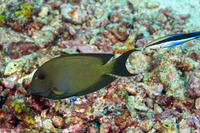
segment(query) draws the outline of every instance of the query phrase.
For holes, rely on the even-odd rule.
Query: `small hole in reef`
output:
[[[39,68],[40,67],[37,63],[36,67]]]
[[[81,51],[79,49],[75,50],[79,53],[81,53]]]

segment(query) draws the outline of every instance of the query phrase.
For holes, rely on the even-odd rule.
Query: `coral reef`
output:
[[[111,53],[115,54],[115,58],[127,51],[135,48],[142,49],[144,45],[156,38],[182,32],[190,32],[199,30],[199,3],[195,5],[195,0],[178,1],[181,12],[170,5],[164,5],[162,0],[147,1],[141,0],[64,0],[43,0],[37,1],[25,0],[21,1],[17,0],[4,0],[0,5],[0,124],[0,132],[51,132],[74,133],[84,132],[95,133],[116,133],[121,132],[125,133],[140,132],[160,132],[164,133],[175,132],[190,132],[195,133],[200,131],[200,51],[200,41],[198,40],[188,42],[181,45],[166,49],[137,51],[130,55],[126,65],[128,70],[138,75],[131,77],[118,77],[114,82],[98,91],[84,96],[74,97],[58,100],[53,100],[31,94],[27,91],[34,73],[37,68],[47,61],[57,56],[75,53]],[[181,9],[189,10],[190,12],[183,13]],[[172,3],[177,0],[171,0]]]
[[[5,17],[6,25],[16,31],[23,31],[30,22],[33,19],[31,19],[33,7],[31,5],[24,3],[19,3],[19,4],[9,8],[9,11],[5,13],[6,15]]]

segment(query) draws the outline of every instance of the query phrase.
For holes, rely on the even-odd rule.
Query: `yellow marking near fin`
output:
[[[64,91],[60,91],[55,88],[51,88],[51,89],[55,94],[60,95],[64,93]]]
[[[191,45],[193,40],[190,40],[186,42],[188,45]]]
[[[158,38],[151,41],[144,46],[147,46],[161,39],[168,37],[169,36],[164,36],[159,38]]]
[[[127,46],[131,45],[131,41],[129,40],[128,39],[125,43],[126,47]]]

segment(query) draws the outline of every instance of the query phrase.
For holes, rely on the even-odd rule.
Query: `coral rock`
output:
[[[143,128],[141,129],[147,132],[150,131],[154,123],[153,122],[151,119],[148,119],[143,121],[140,123],[140,127]]]
[[[137,82],[141,82],[143,78],[144,77],[140,74],[139,74],[135,76],[134,80]]]
[[[13,59],[15,59],[21,57],[22,55],[26,55],[32,53],[30,52],[34,52],[37,51],[39,47],[33,43],[29,42],[20,42],[16,43],[9,43],[5,45],[4,53],[8,56],[9,56]]]
[[[152,85],[150,86],[143,83],[138,83],[137,85],[145,90],[146,93],[148,94],[150,98],[155,98],[156,96],[160,96],[162,91],[163,91],[164,87],[162,84],[158,84]]]
[[[113,44],[117,44],[115,43],[119,42],[115,36],[113,34],[112,36],[112,32],[111,34],[108,30],[104,30],[102,33],[105,37],[109,39]]]
[[[33,7],[31,5],[24,3],[20,3],[20,4],[13,6],[13,9],[12,7],[9,13],[8,11],[8,16],[6,16],[6,24],[10,27],[16,31],[22,31],[26,29],[28,24],[30,23],[32,19],[31,19]]]
[[[61,7],[61,13],[66,20],[70,22],[71,21],[73,23],[77,24],[81,24],[86,21],[87,16],[87,12],[86,11],[81,9],[80,7],[75,5],[76,6],[68,4],[63,4],[59,7]]]
[[[184,22],[181,17],[176,15],[172,13],[172,9],[162,9],[159,11],[168,17],[172,18],[176,20],[180,23],[183,23]]]
[[[83,124],[83,120],[80,118],[76,116],[74,117],[69,117],[65,118],[65,124],[70,125],[77,125],[75,124],[82,125]]]
[[[191,76],[190,75],[186,86],[187,90],[186,90],[185,94],[191,96],[189,97],[193,97],[200,96],[200,78],[196,77],[198,76],[192,75]],[[200,68],[197,70],[198,72],[200,69]]]
[[[49,11],[48,7],[42,7],[41,10],[38,15],[39,16],[42,18],[46,17],[47,16]]]
[[[147,111],[148,109],[148,107],[143,103],[138,102],[135,98],[135,96],[129,96],[128,99],[127,105],[126,105],[129,110],[131,113],[135,111],[135,109],[142,111]]]
[[[63,126],[64,122],[63,118],[62,118],[58,116],[54,116],[52,119],[54,125],[57,127],[61,128]]]
[[[52,129],[55,128],[53,125],[51,120],[50,119],[46,119],[42,121],[43,127],[44,128],[48,129]]]
[[[131,69],[136,73],[145,72],[150,66],[149,61],[150,63],[150,58],[142,53],[140,52],[135,52],[131,54],[129,58],[129,61],[131,65]]]
[[[157,20],[162,23],[165,23],[167,20],[167,18],[163,13],[159,13],[158,17],[157,15]]]
[[[39,47],[42,48],[53,45],[54,43],[55,35],[49,30],[41,30],[36,32],[35,32],[33,36],[32,37],[32,38]]]
[[[81,129],[81,125],[80,125],[76,124],[78,125],[73,125],[68,128],[67,130],[63,130],[62,133],[79,133],[80,132],[82,128]]]
[[[128,129],[127,127],[123,133],[144,133],[144,131],[139,127],[128,127]]]
[[[15,79],[16,81],[16,76],[13,75],[7,78],[2,78],[0,82],[1,85],[8,88],[13,89],[14,88],[16,84]]]
[[[114,34],[115,37],[120,40],[126,40],[129,35],[129,32],[128,32],[126,27],[122,26],[124,27],[121,27],[117,24],[110,24],[106,26],[106,29],[113,34]]]
[[[114,120],[115,118],[116,121],[115,122],[117,126],[121,129],[123,129],[129,126],[132,122],[132,118],[130,112],[128,110],[124,110],[126,111],[120,116],[115,116]]]
[[[159,7],[159,3],[157,2],[150,1],[146,3],[147,8],[151,9]]]
[[[161,27],[155,24],[151,25],[153,26],[150,26],[149,30],[152,34],[159,30],[160,28]]]
[[[158,96],[156,100],[157,103],[167,108],[168,107],[172,105],[175,99],[173,96],[167,95],[161,95],[163,96]]]
[[[21,59],[15,59],[17,60],[10,61],[6,67],[4,73],[4,75],[10,75],[21,71],[22,70],[22,66],[24,62],[25,64],[25,60]]]
[[[158,121],[153,127],[161,132],[178,132],[178,128],[176,126],[175,120],[176,121],[174,117],[168,117],[170,118],[161,119],[159,123]]]
[[[185,100],[185,98],[184,91],[185,93],[184,81],[180,80],[178,81],[177,81],[170,83],[169,87],[166,93],[166,94],[171,95],[176,98],[180,100]]]
[[[146,99],[146,104],[148,108],[153,108],[154,104],[153,100],[149,98]]]
[[[157,113],[162,113],[163,111],[161,107],[157,104],[154,104],[154,111]]]
[[[83,1],[81,0],[69,0],[69,3],[74,5],[78,5]]]
[[[200,97],[195,100],[195,105],[196,109],[200,109]]]

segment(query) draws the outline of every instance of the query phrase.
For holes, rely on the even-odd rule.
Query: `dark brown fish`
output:
[[[131,53],[138,50],[130,50],[123,54],[119,57],[111,62],[107,63],[113,56],[113,54],[71,54],[63,56],[58,57],[50,60],[45,63],[36,71],[34,75],[30,86],[27,90],[31,93],[37,94],[51,99],[60,99],[67,98],[73,96],[79,96],[88,94],[96,91],[108,85],[117,78],[112,76],[108,74],[112,74],[122,76],[133,76],[137,74],[131,74],[127,69],[125,65],[127,59]]]

